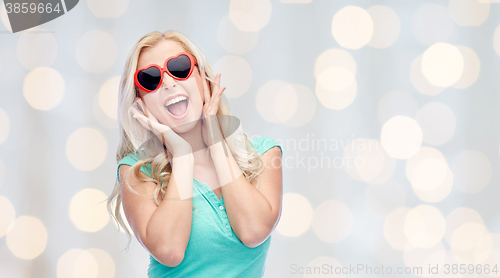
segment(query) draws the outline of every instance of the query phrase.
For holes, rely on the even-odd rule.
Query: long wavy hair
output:
[[[129,53],[119,85],[118,114],[118,125],[120,140],[116,155],[117,164],[126,156],[139,154],[137,161],[128,171],[121,183],[134,193],[142,195],[132,189],[127,178],[132,174],[140,181],[153,182],[157,185],[154,194],[154,199],[157,206],[159,206],[164,197],[172,171],[172,166],[163,144],[151,131],[145,128],[129,113],[129,109],[133,104],[138,93],[134,81],[134,74],[137,68],[138,60],[141,53],[149,48],[154,46],[163,40],[177,41],[184,49],[194,57],[198,64],[204,67],[206,74],[205,78],[209,81],[210,96],[215,82],[214,73],[208,61],[198,48],[187,37],[176,31],[170,30],[164,33],[153,32],[143,36],[133,47]],[[235,131],[233,127],[240,124],[231,114],[226,97],[222,94],[217,114],[223,135],[232,153],[234,158],[246,179],[251,183],[263,170],[265,165],[259,154],[244,132],[239,128]],[[107,210],[119,227],[123,228],[128,238],[128,243],[126,249],[128,249],[131,239],[131,232],[128,227],[128,222],[122,217],[121,210],[123,211],[120,183],[117,178],[111,195],[107,199]],[[140,171],[141,167],[147,165],[151,167],[151,177]],[[158,194],[162,199],[158,201]],[[257,179],[257,188],[259,187]]]

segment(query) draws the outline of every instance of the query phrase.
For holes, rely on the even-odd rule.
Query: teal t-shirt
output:
[[[149,278],[185,277],[194,278],[235,277],[263,277],[266,264],[266,259],[270,244],[271,236],[259,246],[252,248],[245,246],[238,238],[233,231],[226,212],[223,197],[219,200],[208,184],[199,182],[194,178],[193,185],[193,205],[197,210],[193,209],[193,218],[191,232],[183,261],[177,267],[169,267],[162,264],[150,255],[150,262],[147,274]],[[250,141],[261,155],[274,146],[278,146],[282,152],[281,146],[272,138],[265,136],[260,136]],[[137,161],[133,155],[128,155],[119,162],[118,170],[121,164],[133,165]],[[142,171],[151,177],[151,168],[142,166]]]

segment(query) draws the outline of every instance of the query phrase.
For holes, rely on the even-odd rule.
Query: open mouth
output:
[[[170,113],[172,117],[177,118],[181,118],[187,114],[188,108],[188,103],[189,105],[188,98],[185,96],[179,96],[169,101],[165,104],[166,110]]]

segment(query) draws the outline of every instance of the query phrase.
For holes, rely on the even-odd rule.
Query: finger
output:
[[[204,93],[203,91],[205,103],[209,103],[210,99],[210,93],[208,87],[207,81],[208,83],[208,81],[205,76],[205,71],[203,67],[202,68],[201,70],[202,74],[202,79],[203,87]]]
[[[218,97],[219,99],[221,93],[220,88],[220,83],[221,75],[219,72],[216,76],[215,80],[214,89],[213,87],[214,92],[212,96],[213,101],[211,103],[211,109],[213,106],[213,109],[217,109],[219,101],[218,102]],[[209,110],[213,113],[217,112],[215,111]]]
[[[151,121],[144,116],[139,114],[137,114],[133,116],[143,127],[149,130],[151,130],[151,126],[147,123]]]
[[[220,87],[220,79],[221,75],[219,72],[216,76],[214,85],[213,90],[213,92],[218,92],[218,91]]]
[[[129,109],[129,114],[131,114],[131,116],[139,115],[143,115],[141,114],[143,113],[136,108],[132,106]]]
[[[138,102],[141,108],[144,112],[144,115],[149,118],[150,118],[151,114],[148,109],[147,107],[141,98],[139,98]]]
[[[211,103],[210,110],[210,115],[214,115],[216,114],[219,107],[221,97],[222,93],[225,89],[225,87],[224,87],[220,89],[215,93],[214,94],[212,98],[213,99]]]
[[[226,88],[227,87],[222,87],[219,91],[219,93],[218,93],[216,98],[215,101],[214,105],[215,109],[218,109],[220,104],[222,94]],[[214,111],[215,114],[218,111]]]

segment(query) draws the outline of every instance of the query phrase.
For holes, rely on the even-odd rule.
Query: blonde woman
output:
[[[175,31],[163,33],[155,32],[143,36],[135,45],[129,54],[120,83],[118,118],[121,139],[117,153],[117,182],[108,201],[108,211],[126,232],[130,242],[131,234],[126,225],[128,222],[136,238],[150,254],[149,277],[263,277],[272,232],[278,223],[281,213],[283,191],[282,187],[281,148],[273,138],[262,136],[249,140],[243,131],[233,129],[238,123],[232,115],[223,92],[226,87],[220,87],[221,74],[214,75],[209,63],[197,47],[185,36]],[[121,206],[127,222],[121,217]]]

